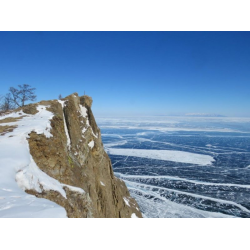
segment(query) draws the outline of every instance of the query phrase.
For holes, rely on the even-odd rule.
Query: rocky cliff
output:
[[[30,129],[27,137],[31,159],[27,166],[16,168],[16,174],[15,179],[18,185],[27,193],[34,196],[52,201],[65,208],[68,217],[108,217],[112,218],[133,217],[143,217],[135,200],[131,198],[127,188],[124,182],[114,176],[110,159],[104,150],[102,142],[100,130],[97,125],[91,109],[92,102],[92,98],[87,95],[80,97],[75,93],[61,100],[42,101],[36,104],[31,104],[17,110],[15,114],[20,114],[1,118],[0,123],[2,129],[0,131],[5,137],[5,141],[10,140],[18,134],[10,134],[22,123],[14,123],[18,120],[25,119],[30,122],[38,119],[42,119],[40,125]],[[50,118],[47,121],[46,130],[41,132],[40,127],[45,116]],[[49,183],[51,178],[53,181],[55,188]],[[41,174],[35,169],[35,165],[38,167]],[[8,119],[12,119],[8,123]]]

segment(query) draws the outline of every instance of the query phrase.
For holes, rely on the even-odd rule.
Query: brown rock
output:
[[[87,106],[90,108],[92,107],[93,100],[92,99],[90,96],[85,95],[81,97],[80,96],[80,101],[82,105]]]
[[[83,194],[73,191],[66,187],[64,188],[67,195],[67,200],[58,193],[54,191],[45,191],[38,193],[32,190],[27,190],[27,192],[46,199],[53,201],[62,206],[66,209],[68,217],[108,217],[113,218],[126,217],[130,218],[133,212],[138,217],[142,217],[137,203],[130,195],[124,182],[114,176],[111,161],[103,147],[100,130],[97,125],[91,109],[92,101],[92,97],[86,96],[78,97],[77,92],[61,100],[65,102],[64,109],[57,100],[40,102],[39,104],[49,106],[47,109],[52,112],[54,116],[51,121],[51,133],[53,137],[47,138],[43,135],[39,135],[32,131],[29,140],[30,152],[39,168],[50,176],[65,184],[81,188],[86,192]],[[67,137],[64,129],[67,129],[70,139],[70,146],[67,146]],[[87,113],[85,118],[82,114],[85,108]],[[66,128],[63,126],[66,122]]]

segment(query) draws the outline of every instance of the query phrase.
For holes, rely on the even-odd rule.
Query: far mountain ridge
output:
[[[201,117],[226,117],[226,116],[218,114],[203,113],[186,113],[185,116]]]

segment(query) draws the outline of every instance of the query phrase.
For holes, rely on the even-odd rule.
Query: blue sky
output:
[[[250,116],[250,32],[0,32],[0,81],[1,87],[0,94],[5,94],[10,87],[25,83],[37,88],[38,101],[42,100],[55,99],[61,94],[65,96],[77,91],[81,96],[85,93],[93,97],[93,110],[96,115],[161,115],[193,113],[214,113],[231,116]]]

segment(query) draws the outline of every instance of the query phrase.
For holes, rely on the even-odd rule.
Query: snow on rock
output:
[[[100,183],[102,186],[106,186],[105,185],[101,180]]]
[[[98,138],[98,134],[96,135],[93,131],[91,127],[92,135],[96,138]]]
[[[64,111],[63,113],[64,127],[66,136],[67,138],[67,146],[69,150],[71,147],[71,141],[70,139],[68,130],[64,114]],[[62,110],[63,110],[65,105],[65,101],[58,100],[58,101],[61,105],[62,106]]]
[[[126,197],[123,197],[123,199],[126,204],[126,205],[130,206],[129,201]]]
[[[80,111],[83,117],[86,118],[87,118],[87,111],[86,107],[85,107],[81,105],[80,106]]]
[[[94,141],[92,139],[88,144],[88,145],[92,150],[94,146]]]
[[[11,132],[5,134],[0,137],[0,150],[1,154],[0,161],[0,198],[0,217],[67,217],[65,209],[55,203],[48,200],[35,197],[24,192],[25,189],[33,189],[39,192],[43,191],[41,189],[58,191],[63,197],[67,197],[61,183],[46,174],[38,168],[29,151],[29,145],[27,139],[31,131],[34,131],[39,134],[43,134],[48,138],[52,136],[50,133],[50,120],[53,116],[53,114],[46,110],[46,106],[39,105],[37,108],[38,113],[34,115],[27,115],[26,113],[24,118],[12,123],[17,127]],[[6,115],[9,117],[14,117],[23,116],[22,112]],[[7,117],[4,115],[3,119]]]
[[[82,130],[82,134],[84,134],[87,130],[88,129],[84,127]]]
[[[86,128],[85,126],[82,130],[82,134],[84,134],[87,130],[89,127],[90,127],[92,134],[95,138],[98,138],[98,134],[96,135],[93,131],[92,127],[90,126],[88,116],[86,107],[85,107],[81,105],[79,105],[80,107],[80,112],[82,116],[86,119]]]
[[[132,213],[131,218],[138,218],[135,213]]]
[[[67,198],[64,190],[62,187],[60,182],[53,178],[49,176],[39,169],[33,159],[30,156],[30,160],[29,165],[28,165],[24,168],[18,171],[16,175],[16,181],[20,188],[21,188],[25,191],[26,190],[35,190],[39,193],[41,193],[43,189],[47,191],[52,190],[59,192],[64,198]]]
[[[84,134],[90,126],[89,123],[87,112],[87,111],[86,107],[85,107],[81,105],[79,105],[80,107],[80,112],[82,116],[82,117],[86,119],[86,128],[85,126],[82,130],[82,134]]]
[[[130,149],[112,148],[108,148],[107,151],[112,155],[117,155],[130,156],[161,160],[177,162],[186,163],[196,164],[205,166],[206,165],[211,165],[214,160],[214,158],[208,155],[198,154],[180,151],[170,150],[158,150]]]
[[[86,192],[82,189],[78,187],[70,186],[71,185],[62,184],[63,187],[67,187],[68,188],[72,191],[77,192],[83,194]]]

